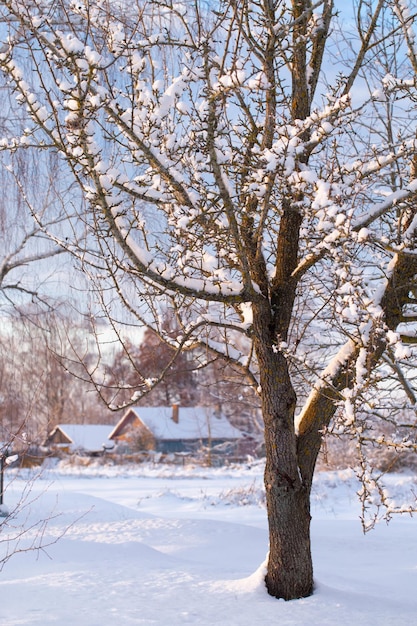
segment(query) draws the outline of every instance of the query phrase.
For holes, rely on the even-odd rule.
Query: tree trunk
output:
[[[313,572],[310,541],[310,521],[309,488],[302,480],[298,469],[296,439],[294,431],[294,416],[295,394],[290,381],[284,356],[278,353],[274,360],[277,367],[273,376],[273,384],[265,392],[263,387],[263,413],[265,425],[266,464],[265,473],[265,482],[270,544],[266,583],[268,591],[273,596],[287,600],[308,596],[313,592]]]
[[[263,313],[256,309],[254,317],[255,342],[260,371],[263,419],[265,427],[265,444],[266,456],[265,483],[269,531],[269,555],[266,579],[266,584],[269,594],[287,600],[310,596],[313,590],[313,573],[310,538],[310,508],[309,501],[311,480],[303,480],[299,471],[297,455],[297,439],[294,426],[294,416],[296,397],[290,378],[286,359],[283,353],[276,348],[272,342],[268,314],[265,306]]]
[[[270,595],[287,600],[310,596],[313,591],[313,571],[310,538],[310,514],[308,489],[292,486],[287,489],[283,485],[276,484],[270,488],[267,497],[270,549],[266,576],[265,580],[268,592]]]

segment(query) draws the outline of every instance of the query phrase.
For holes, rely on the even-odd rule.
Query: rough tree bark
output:
[[[266,498],[269,524],[269,554],[266,584],[270,594],[287,600],[311,595],[313,587],[313,572],[310,542],[310,518],[309,491],[299,471],[297,455],[297,441],[294,429],[294,414],[296,402],[296,395],[289,375],[287,362],[282,352],[278,351],[271,340],[271,334],[267,311],[255,311],[254,318],[255,346],[260,367],[260,376],[262,392],[262,411],[265,429],[265,444],[266,456],[265,479]]]

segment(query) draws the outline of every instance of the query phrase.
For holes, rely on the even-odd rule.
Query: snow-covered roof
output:
[[[178,424],[173,419],[173,407],[134,407],[128,411],[133,411],[158,440],[185,440],[208,439],[240,439],[242,435],[241,431],[231,425],[227,418],[222,414],[217,413],[212,407],[178,407]]]
[[[109,439],[109,435],[112,428],[111,425],[83,424],[59,424],[55,430],[59,429],[70,441],[71,449],[82,449],[86,451],[93,452],[102,451],[104,443],[107,447],[111,447],[112,443]]]
[[[133,409],[142,421],[152,432],[159,439],[169,440],[204,439],[237,439],[243,436],[241,432],[230,424],[227,418],[222,414],[217,414],[214,410],[209,407],[178,407],[178,424],[172,419],[173,411],[172,407],[144,407]]]

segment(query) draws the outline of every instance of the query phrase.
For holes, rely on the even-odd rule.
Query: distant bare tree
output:
[[[26,308],[23,316],[18,313],[8,318],[7,329],[0,331],[0,409],[1,441],[10,443],[15,449],[22,450],[32,445],[39,445],[45,440],[49,431],[59,423],[114,423],[113,413],[107,409],[91,382],[83,379],[84,368],[79,363],[78,356],[82,351],[87,362],[89,357],[95,361],[96,357],[86,351],[87,344],[94,350],[94,343],[88,340],[85,327],[57,311],[40,313],[37,307],[30,311]]]

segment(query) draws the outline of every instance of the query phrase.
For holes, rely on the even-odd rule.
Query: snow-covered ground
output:
[[[29,484],[26,505],[13,522],[17,529],[1,527],[0,546],[3,556],[13,548],[13,542],[6,542],[6,532],[17,533],[23,524],[27,529],[39,520],[50,518],[46,525],[29,530],[21,539],[20,549],[40,531],[44,545],[59,539],[40,552],[33,551],[14,554],[0,573],[0,626],[48,625],[73,626],[157,625],[168,626],[187,624],[234,626],[253,626],[260,624],[327,626],[382,626],[417,623],[417,520],[407,516],[396,517],[388,524],[382,522],[366,535],[362,535],[354,474],[349,471],[318,474],[314,487],[312,528],[316,591],[312,597],[292,602],[278,601],[268,596],[263,585],[263,563],[267,550],[267,525],[262,493],[262,465],[217,469],[161,466],[71,468],[59,467],[44,471],[40,478]],[[10,510],[19,500],[28,479],[27,474],[7,472],[6,504]],[[411,475],[395,475],[389,478],[389,490],[399,500],[406,491],[417,491],[417,479]]]

